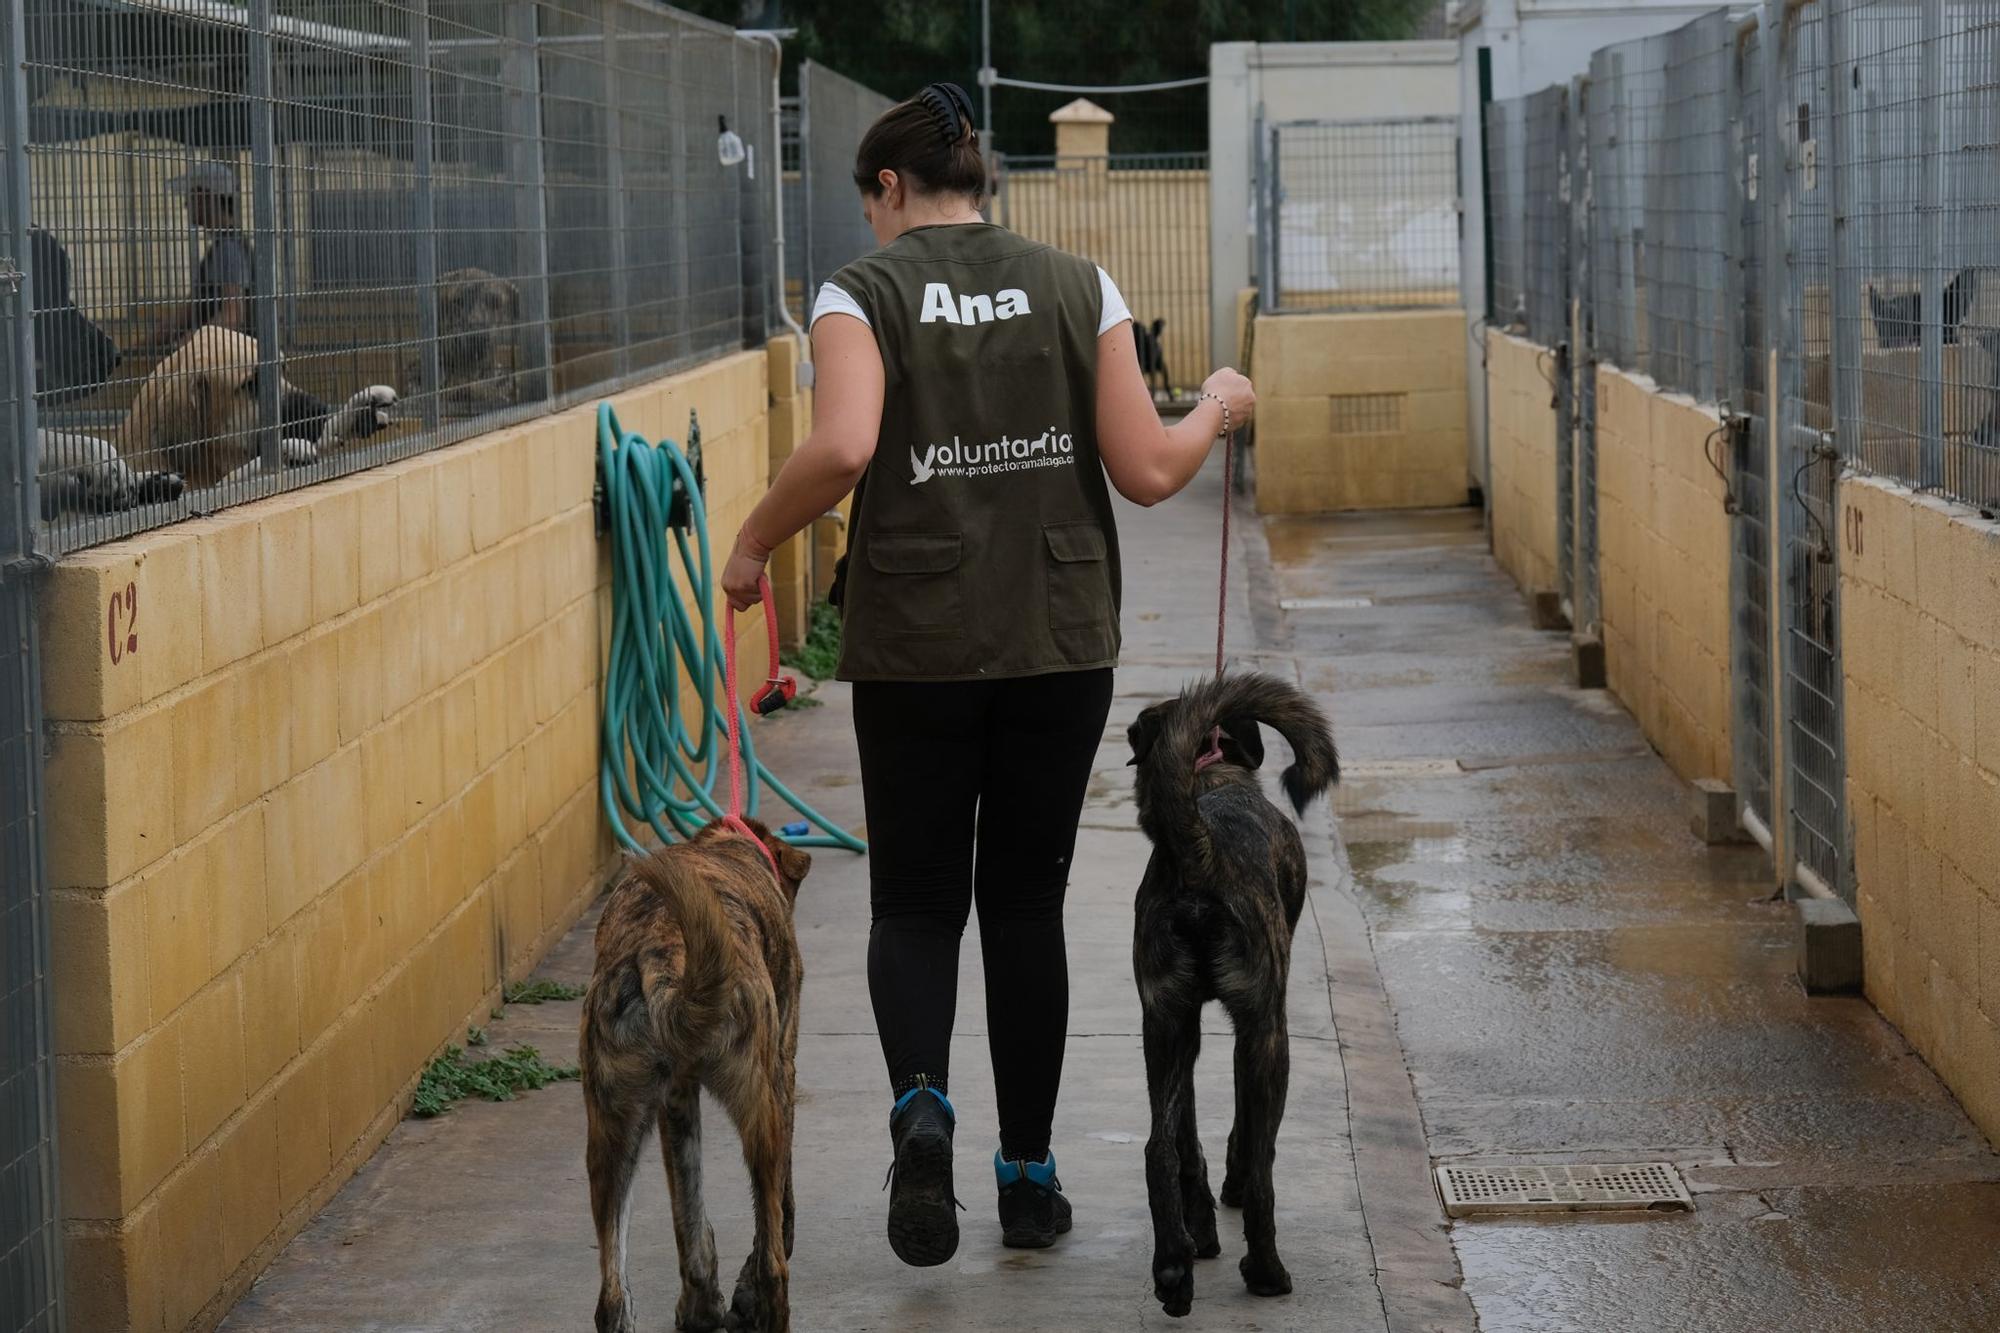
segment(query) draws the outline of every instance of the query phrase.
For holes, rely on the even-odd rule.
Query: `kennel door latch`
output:
[[[0,255],[0,282],[5,284],[10,295],[18,296],[21,290],[21,285],[28,275],[18,268],[12,256]]]

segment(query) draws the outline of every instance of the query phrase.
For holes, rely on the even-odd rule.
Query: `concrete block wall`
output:
[[[800,349],[795,335],[773,338],[768,345],[770,408],[768,474],[773,477],[807,437],[811,427],[812,391],[799,385]],[[782,648],[796,648],[804,640],[813,591],[810,585],[813,533],[808,529],[774,551],[769,566]]]
[[[1526,594],[1555,591],[1558,587],[1557,469],[1557,419],[1550,377],[1554,374],[1554,353],[1536,343],[1490,328],[1485,334],[1488,407],[1489,520],[1495,558]]]
[[[1935,1069],[1990,1138],[2000,1141],[2000,526],[1972,510],[1874,478],[1848,476],[1841,481],[1840,563],[1847,787],[1867,994]]]
[[[59,563],[42,607],[43,670],[53,746],[48,763],[53,982],[70,1327],[101,1332],[206,1328],[396,1123],[422,1066],[492,1005],[503,980],[523,976],[599,890],[614,851],[597,799],[600,658],[609,624],[609,561],[593,530],[594,408],[578,408],[396,464],[82,553]],[[617,397],[621,420],[651,438],[684,436],[690,406],[702,414],[714,542],[725,546],[769,477],[772,409],[766,353],[742,352]],[[763,620],[738,618],[745,679],[762,675]]]
[[[1463,505],[1468,495],[1463,311],[1450,309],[1368,313],[1263,315],[1255,319],[1252,374],[1259,396],[1256,448],[1257,505],[1262,513],[1291,513]]]
[[[1730,780],[1732,769],[1730,530],[1725,484],[1707,458],[1727,456],[1723,441],[1711,442],[1721,423],[1715,411],[1683,395],[1661,393],[1650,380],[1610,367],[1598,368],[1596,430],[1600,624],[1609,684],[1677,774],[1690,781],[1702,778]]]

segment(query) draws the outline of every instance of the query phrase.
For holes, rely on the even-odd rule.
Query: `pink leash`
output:
[[[730,613],[725,624],[724,642],[729,780],[727,812],[719,822],[749,840],[763,856],[780,885],[783,880],[773,853],[743,819],[744,801],[740,731],[742,710],[739,704],[734,617]],[[759,589],[765,616],[770,659],[767,683],[753,696],[752,706],[762,715],[783,707],[795,695],[796,685],[792,678],[780,675],[777,624],[772,591],[768,576],[760,576]]]
[[[1224,670],[1231,497],[1233,486],[1234,445],[1235,437],[1233,432],[1225,436],[1225,471],[1221,533],[1220,572],[1218,604],[1215,675],[1220,678]],[[1212,731],[1207,748],[1195,759],[1196,773],[1223,760],[1221,747],[1222,729],[1218,725]]]

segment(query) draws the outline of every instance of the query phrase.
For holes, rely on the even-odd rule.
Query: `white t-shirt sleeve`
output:
[[[1120,322],[1133,318],[1125,301],[1109,274],[1100,266],[1097,270],[1102,294],[1102,314],[1097,332],[1100,336]]]
[[[824,282],[818,292],[810,323],[815,325],[818,320],[829,314],[845,314],[856,318],[866,326],[873,328],[868,316],[851,294],[831,282]]]

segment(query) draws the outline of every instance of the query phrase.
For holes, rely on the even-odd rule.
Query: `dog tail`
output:
[[[731,930],[720,900],[704,881],[680,868],[677,857],[641,857],[633,866],[634,875],[662,900],[667,916],[680,928],[684,956],[680,983],[670,990],[648,992],[647,1000],[661,1045],[678,1060],[696,1060],[716,1042],[726,1016],[729,997]]]
[[[1281,782],[1295,809],[1302,814],[1307,804],[1339,780],[1338,755],[1326,715],[1309,696],[1292,684],[1265,673],[1224,674],[1184,691],[1182,707],[1171,711],[1149,757],[1138,774],[1140,808],[1152,815],[1147,833],[1157,842],[1167,840],[1198,862],[1207,860],[1206,829],[1196,810],[1195,764],[1217,726],[1254,720],[1279,731],[1293,751],[1295,760],[1283,773]]]

